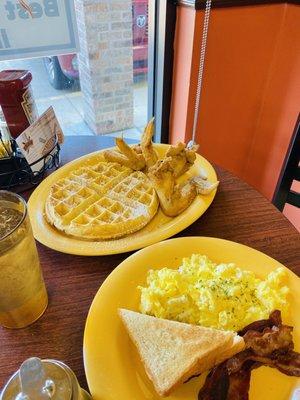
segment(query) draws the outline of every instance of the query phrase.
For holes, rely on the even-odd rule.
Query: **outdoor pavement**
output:
[[[74,84],[73,87],[62,90],[57,90],[52,87],[49,82],[42,58],[35,58],[37,59],[6,61],[0,62],[0,70],[9,69],[26,69],[30,70],[33,76],[32,85],[33,93],[39,114],[43,113],[48,107],[52,105],[65,135],[94,135],[94,133],[84,121],[83,104],[83,94],[81,93],[79,83]],[[125,138],[139,139],[142,131],[147,121],[147,80],[141,79],[134,84],[134,125],[131,129],[110,133],[109,136],[119,136],[123,134]]]

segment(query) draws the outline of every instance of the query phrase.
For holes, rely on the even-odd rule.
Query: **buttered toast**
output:
[[[148,376],[153,383],[157,393],[161,396],[167,396],[173,390],[192,376],[199,374],[210,369],[217,364],[232,356],[238,352],[243,350],[245,346],[243,338],[230,331],[223,331],[154,317],[123,309],[119,309],[119,314],[126,328],[131,339],[136,346]]]

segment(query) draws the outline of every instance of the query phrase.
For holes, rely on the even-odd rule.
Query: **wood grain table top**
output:
[[[110,272],[131,253],[97,257],[87,257],[68,255],[57,252],[38,244],[38,249],[49,296],[49,305],[44,315],[32,326],[19,330],[9,330],[0,327],[0,389],[26,358],[33,356],[61,360],[71,367],[77,376],[82,387],[87,388],[83,363],[82,347],[85,322],[90,305],[97,291]],[[176,236],[211,236],[235,241],[255,248],[278,260],[300,276],[300,235],[286,218],[258,192],[227,171],[215,166],[220,181],[220,185],[214,201],[211,206],[201,218]],[[79,136],[81,137],[68,137],[62,148],[62,164],[93,151],[114,145],[113,139],[108,137]]]

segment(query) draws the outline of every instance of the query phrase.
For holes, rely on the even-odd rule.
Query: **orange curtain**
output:
[[[271,200],[283,161],[300,108],[300,6],[289,4],[264,5],[213,9],[211,16],[199,119],[197,129],[197,141],[200,145],[200,151],[205,157],[229,170],[253,186]],[[178,11],[176,31],[172,102],[170,120],[170,139],[173,143],[179,140],[189,141],[191,137],[193,114],[203,17],[203,11],[196,11],[190,8],[179,7]]]

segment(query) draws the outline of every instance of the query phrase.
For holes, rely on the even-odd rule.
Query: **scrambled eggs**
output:
[[[288,304],[287,297],[290,290],[283,283],[285,276],[284,268],[279,268],[269,274],[265,280],[258,279],[253,272],[239,269],[232,263],[215,264],[208,257],[198,254],[194,254],[189,258],[184,258],[181,265],[177,270],[166,268],[159,270],[149,270],[147,278],[147,287],[139,287],[141,293],[140,312],[162,318],[221,329],[237,331],[250,323],[260,319],[268,318],[270,312],[276,309],[281,310],[284,319],[288,312]]]

